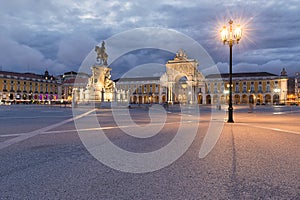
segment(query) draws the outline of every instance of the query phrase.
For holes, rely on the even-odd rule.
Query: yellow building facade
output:
[[[300,72],[297,72],[295,78],[295,98],[296,102],[300,105]]]
[[[288,90],[287,85],[288,78],[287,77],[284,68],[280,75],[277,75],[266,72],[236,73],[233,74],[233,83],[232,87],[233,101],[234,104],[246,104],[250,103],[261,104],[286,104]],[[228,102],[229,86],[229,74],[214,74],[206,76],[206,96],[205,96],[207,104],[224,104]]]
[[[201,72],[197,69],[198,64],[197,61],[188,58],[184,51],[179,50],[174,59],[170,60],[166,63],[166,71],[161,77],[140,77],[122,78],[116,82],[116,101],[127,101],[131,103],[145,104],[152,103],[163,103],[204,104],[228,104],[229,96],[229,74],[211,74],[204,77]],[[284,68],[279,75],[265,72],[234,73],[232,89],[233,99],[234,104],[284,104],[287,102],[288,86],[288,77]]]
[[[117,83],[117,89],[118,91],[116,95],[116,100],[124,102],[125,101],[129,101],[129,103],[138,104],[144,104],[161,103],[166,102],[166,88],[160,86],[160,77],[144,77],[142,78],[122,78],[120,82],[119,80]]]
[[[14,72],[0,71],[0,101],[3,103],[44,103],[50,101],[55,101],[59,99],[58,92],[59,83],[56,81],[54,77],[49,75],[47,70],[44,75],[39,75],[32,73],[18,73]]]
[[[179,49],[174,58],[166,63],[165,72],[159,77],[133,77],[123,78],[119,79],[116,83],[117,95],[116,101],[122,100],[123,101],[122,97],[124,97],[131,103],[145,104],[152,103],[166,103],[172,104],[176,103],[185,104],[193,104],[197,102],[196,95],[199,92],[204,91],[205,87],[205,79],[201,72],[197,68],[199,63],[194,59],[190,59],[184,50]]]

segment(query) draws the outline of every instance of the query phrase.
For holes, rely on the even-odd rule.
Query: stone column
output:
[[[187,81],[188,88],[187,86],[188,90],[187,95],[187,104],[193,104],[193,95],[194,91],[193,93],[192,81]]]
[[[158,90],[159,94],[159,103],[162,103],[162,87],[160,84],[158,88],[159,92]]]
[[[125,94],[125,98],[126,98],[128,103],[130,103],[130,95],[131,97],[130,93],[130,89],[128,90],[127,90]]]
[[[273,100],[274,94],[272,91],[271,96],[271,102],[269,103],[273,104],[274,102],[274,98]]]
[[[168,84],[168,103],[174,104],[173,103],[173,84],[174,83],[170,82]]]
[[[207,104],[206,99],[206,95],[205,84],[201,86],[202,98],[202,104],[205,104],[203,105]]]
[[[83,88],[80,88],[80,90],[79,101],[83,101],[84,97],[83,90]]]

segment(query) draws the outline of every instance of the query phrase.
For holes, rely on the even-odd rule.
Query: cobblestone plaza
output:
[[[130,137],[121,130],[115,123],[110,109],[98,109],[92,112],[87,108],[80,108],[78,112],[83,119],[88,119],[96,118],[105,134],[115,145],[132,152],[151,152],[163,147],[171,141],[180,123],[186,128],[200,125],[193,142],[186,152],[175,162],[157,171],[138,174],[122,172],[111,168],[101,163],[88,152],[80,139],[75,126],[71,109],[57,106],[34,106],[14,105],[0,107],[0,120],[1,124],[0,139],[0,151],[1,161],[0,174],[1,178],[0,183],[1,199],[151,199],[297,199],[299,195],[299,145],[300,139],[299,124],[300,108],[296,106],[256,106],[253,113],[248,113],[248,106],[234,106],[235,124],[228,124],[223,121],[216,121],[224,125],[219,139],[211,152],[205,158],[199,159],[198,154],[209,125],[212,120],[211,113],[216,112],[222,116],[226,117],[223,110],[215,110],[215,106],[200,105],[200,117],[191,109],[187,121],[182,121],[183,114],[175,106],[166,110],[167,114],[166,122],[163,128],[157,135],[145,139]],[[142,107],[130,110],[130,117],[139,125],[149,124],[148,108]],[[88,135],[91,130],[101,130],[96,127],[80,131]]]

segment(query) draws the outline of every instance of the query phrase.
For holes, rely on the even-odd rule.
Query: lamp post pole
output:
[[[226,122],[230,123],[234,123],[233,117],[233,113],[232,98],[232,46],[234,45],[230,44],[229,45],[230,53],[229,74],[229,99],[228,116],[228,121]]]
[[[233,32],[233,22],[231,19],[229,22],[229,32],[226,27],[227,26],[223,26],[223,28],[221,31],[221,37],[224,45],[227,44],[229,45],[229,51],[230,49],[229,56],[229,98],[228,117],[228,123],[234,123],[233,116],[232,96],[232,85],[233,87],[232,80],[232,48],[234,43],[238,44],[239,40],[241,39],[242,31],[239,25],[238,24]]]

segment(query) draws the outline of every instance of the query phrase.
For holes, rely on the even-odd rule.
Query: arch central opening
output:
[[[175,81],[174,99],[174,103],[183,104],[187,104],[189,99],[188,97],[189,93],[188,91],[189,89],[189,84],[187,76],[184,74],[180,74],[176,76]]]

